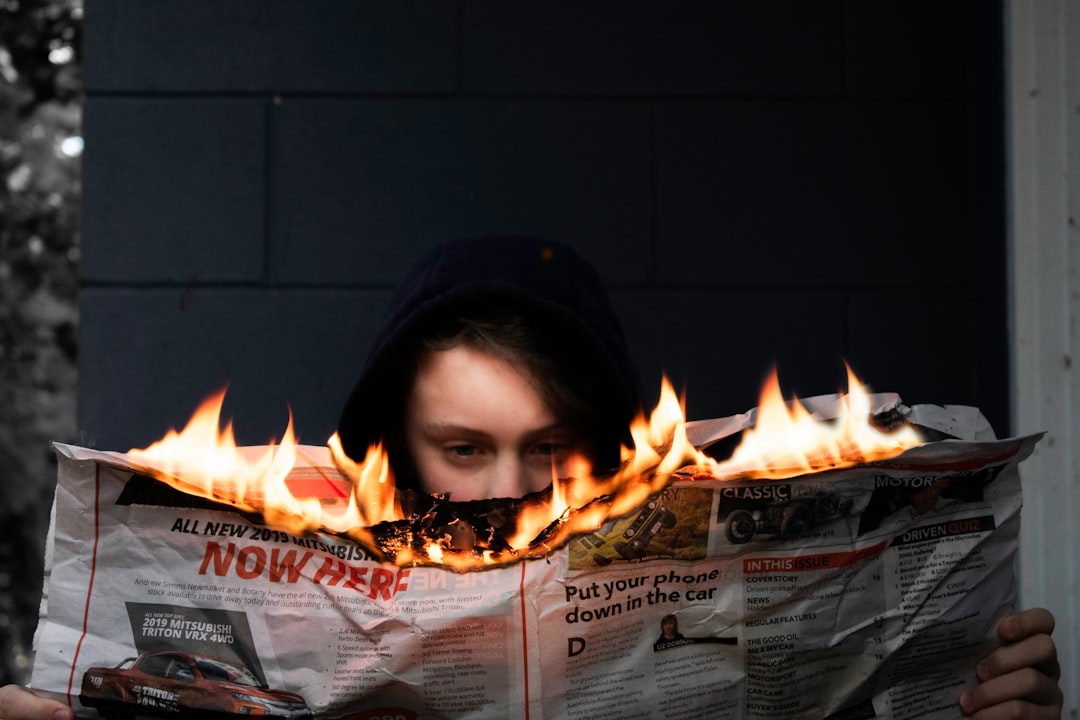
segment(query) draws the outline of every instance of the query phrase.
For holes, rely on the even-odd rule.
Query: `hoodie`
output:
[[[385,442],[399,487],[418,489],[395,431],[403,425],[402,414],[415,366],[419,329],[428,318],[463,304],[489,301],[513,305],[557,329],[558,352],[571,355],[589,379],[590,402],[598,407],[590,429],[601,444],[595,459],[600,467],[614,467],[618,461],[618,444],[629,443],[629,423],[642,407],[640,389],[620,324],[596,270],[566,245],[530,237],[490,236],[444,242],[425,254],[397,287],[379,329],[359,380],[345,404],[337,430],[344,451],[353,459],[362,460],[370,445],[381,440]]]

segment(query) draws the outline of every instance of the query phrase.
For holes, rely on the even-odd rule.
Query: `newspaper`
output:
[[[213,503],[167,491],[135,472],[122,455],[58,444],[59,477],[47,558],[50,569],[37,637],[33,685],[38,692],[69,700],[80,716],[191,717],[196,711],[357,720],[435,718],[621,718],[956,718],[960,693],[975,683],[974,664],[994,646],[994,624],[1011,609],[1021,496],[1017,464],[1030,454],[1039,436],[996,440],[977,409],[896,405],[894,411],[940,438],[885,462],[782,480],[713,479],[689,467],[639,509],[551,552],[546,558],[471,572],[383,564],[357,543],[332,535],[299,537]],[[692,425],[691,440],[703,446],[722,442],[754,422],[750,414]],[[305,447],[291,478],[300,483],[336,473],[326,448]]]

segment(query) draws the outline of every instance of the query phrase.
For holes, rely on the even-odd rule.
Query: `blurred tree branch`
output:
[[[82,0],[0,0],[0,649],[0,683],[27,681],[31,644],[41,590],[43,541],[55,475],[50,440],[72,441],[75,434],[77,303],[81,186]]]

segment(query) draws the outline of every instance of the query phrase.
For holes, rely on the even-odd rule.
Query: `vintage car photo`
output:
[[[270,689],[256,679],[248,670],[213,658],[182,652],[159,652],[126,659],[114,667],[91,667],[84,673],[79,700],[85,705],[96,709],[103,717],[130,720],[140,716],[163,717],[211,717],[224,714],[290,718],[311,718],[311,713],[304,698],[296,693]]]
[[[720,519],[726,539],[733,544],[749,543],[755,536],[762,535],[770,536],[785,540],[794,539],[805,535],[821,523],[850,514],[854,505],[853,499],[830,491],[818,491],[799,496],[773,500],[761,503],[749,501],[743,503],[721,502]]]

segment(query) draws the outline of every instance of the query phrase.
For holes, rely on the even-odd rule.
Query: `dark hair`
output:
[[[584,440],[583,450],[588,453],[598,475],[616,469],[620,459],[620,448],[629,418],[613,418],[612,398],[604,397],[603,365],[593,350],[552,313],[530,306],[511,294],[492,292],[481,296],[460,298],[428,314],[395,347],[397,372],[386,379],[393,384],[390,396],[398,398],[386,409],[392,412],[384,439],[398,486],[419,490],[419,480],[404,438],[406,400],[411,390],[423,350],[442,351],[464,346],[503,360],[525,372],[552,413],[575,436]]]

